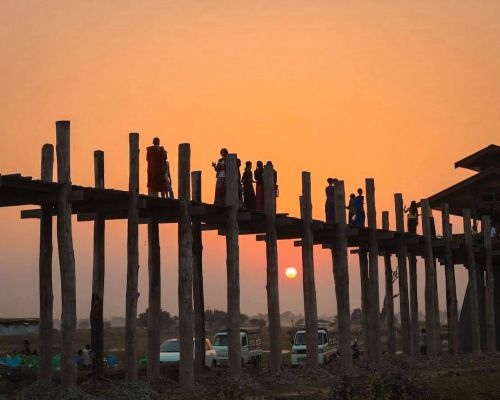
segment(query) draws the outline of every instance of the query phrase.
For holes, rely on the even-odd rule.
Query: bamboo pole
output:
[[[484,246],[485,265],[486,275],[485,305],[486,313],[486,351],[491,354],[496,353],[495,321],[494,304],[494,283],[492,259],[492,250],[491,227],[491,220],[489,216],[483,214],[482,219],[482,226]]]
[[[137,202],[139,190],[139,133],[130,133],[129,138],[129,161],[130,165],[129,170],[129,200],[128,221],[127,228],[128,232],[127,241],[127,277],[126,300],[126,317],[125,340],[125,377],[128,382],[136,382],[138,378],[136,341],[137,309],[137,304],[139,295],[138,290],[138,272],[139,268],[138,259],[138,215]]]
[[[398,232],[397,243],[397,249],[398,279],[401,322],[401,332],[403,347],[403,352],[407,355],[414,355],[412,343],[416,341],[416,331],[418,327],[418,306],[417,308],[416,321],[410,318],[410,306],[408,288],[407,255],[407,248],[404,236],[404,219],[403,198],[401,193],[394,194],[396,223],[396,231]]]
[[[345,204],[345,190],[343,181],[338,181],[335,185],[334,189],[335,203],[335,248],[332,248],[333,274],[334,276],[337,307],[340,357],[344,371],[350,370],[352,366],[351,341],[351,330],[350,311],[349,288],[348,255],[348,246],[346,229]]]
[[[191,222],[189,211],[190,199],[190,147],[189,143],[179,144],[179,164],[178,168],[179,192],[179,222],[178,226],[179,248],[179,268],[178,291],[179,315],[180,359],[180,370],[179,374],[181,383],[185,385],[194,385],[193,348],[193,301],[192,297],[193,281],[193,240]]]
[[[92,296],[90,316],[91,334],[91,348],[94,355],[92,365],[92,375],[95,379],[103,375],[104,330],[103,321],[103,307],[104,293],[105,271],[105,220],[98,212],[94,222],[93,264]],[[94,165],[95,189],[104,189],[104,153],[101,151],[94,151]]]
[[[396,350],[396,338],[394,314],[394,305],[393,282],[393,276],[390,253],[384,253],[385,279],[385,286],[386,290],[385,301],[385,307],[387,315],[386,324],[388,353],[395,356]],[[385,211],[382,214],[382,226],[384,230],[389,230],[389,212]]]
[[[52,270],[52,255],[53,251],[52,234],[52,228],[53,222],[51,210],[52,206],[46,205],[41,206],[40,229],[39,278],[40,313],[39,340],[40,357],[39,370],[39,379],[46,382],[51,382],[52,374],[52,368],[51,364],[52,360],[53,326],[53,293]],[[45,182],[53,182],[54,149],[52,144],[45,144],[42,148],[41,173],[41,180]]]
[[[231,378],[235,380],[239,379],[242,371],[240,335],[240,297],[239,274],[239,241],[238,237],[239,233],[238,218],[239,203],[238,188],[238,175],[237,158],[236,154],[229,154],[226,158],[226,198],[226,204],[229,208],[226,220],[227,277],[228,281],[227,288],[228,328],[229,369]]]
[[[471,324],[472,354],[478,356],[481,352],[480,332],[479,319],[478,291],[476,265],[474,254],[471,226],[471,216],[470,209],[464,209],[463,212],[464,234],[467,257],[467,264],[469,280],[470,308]]]
[[[195,348],[195,374],[199,374],[203,372],[205,365],[205,338],[204,297],[203,274],[203,264],[202,259],[203,249],[201,223],[199,219],[192,220],[193,250],[193,292],[194,314]],[[201,187],[201,171],[193,171],[191,174],[192,196],[193,201],[199,204],[202,202]]]
[[[437,344],[437,338],[440,332],[436,332],[436,318],[435,307],[437,303],[437,296],[436,296],[434,283],[436,276],[435,260],[433,254],[430,221],[430,209],[428,200],[422,200],[421,204],[422,212],[422,221],[424,241],[425,261],[425,307],[427,347],[427,352],[430,357],[436,357],[439,351]]]
[[[76,384],[75,348],[76,326],[76,289],[75,262],[73,246],[71,218],[72,214],[72,207],[69,201],[69,195],[71,191],[70,156],[70,121],[57,121],[56,125],[57,145],[56,144],[58,182],[63,184],[60,190],[57,207],[57,227],[58,249],[60,266],[61,284],[62,310],[61,323],[62,339],[61,380],[64,387],[73,388]]]
[[[366,178],[366,194],[369,237],[369,268],[368,291],[370,299],[370,304],[368,308],[368,339],[370,343],[370,351],[368,354],[370,361],[377,361],[380,357],[381,352],[380,339],[381,334],[380,325],[380,313],[378,265],[378,245],[376,235],[377,224],[376,220],[375,191],[374,180],[370,178]]]
[[[312,217],[311,188],[311,176],[309,172],[302,172],[301,218],[303,222],[302,255],[303,271],[304,307],[306,331],[306,338],[307,354],[306,363],[308,367],[314,369],[318,368],[318,355],[317,351],[318,347],[316,294],[314,271],[313,246]]]
[[[148,223],[148,311],[148,318],[147,375],[147,379],[151,381],[158,379],[160,376],[160,362],[159,358],[161,326],[160,320],[161,306],[161,263],[159,231],[159,223],[157,217],[152,217]],[[151,192],[148,194],[157,197],[157,192]]]
[[[449,217],[449,206],[445,203],[442,207],[442,225],[444,244],[444,259],[445,269],[446,291],[447,316],[448,334],[448,349],[450,354],[456,354],[458,351],[459,342],[458,325],[458,313],[456,287],[455,272],[451,248],[452,234],[452,229]]]
[[[419,328],[419,315],[418,294],[417,271],[417,259],[414,253],[408,253],[409,285],[410,309],[410,325],[411,329],[410,336],[410,344],[411,348],[410,353],[411,355],[416,356],[419,352],[419,338],[418,334]]]
[[[369,353],[370,345],[368,338],[368,255],[367,251],[365,247],[360,247],[358,257],[359,257],[360,273],[361,299],[361,316],[362,334],[364,350],[364,354],[366,355]]]
[[[282,362],[281,347],[281,329],[280,318],[279,295],[278,262],[277,239],[276,216],[275,173],[274,169],[272,165],[266,165],[264,168],[264,210],[266,222],[266,241],[267,283],[267,298],[269,327],[270,347],[270,370],[272,374],[276,374],[280,371]]]

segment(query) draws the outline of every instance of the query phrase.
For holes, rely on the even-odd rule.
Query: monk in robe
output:
[[[147,184],[149,195],[157,195],[157,193],[161,193],[161,197],[164,198],[167,187],[167,183],[165,178],[167,157],[165,149],[160,144],[159,138],[153,138],[153,146],[149,146],[147,149],[148,174]]]

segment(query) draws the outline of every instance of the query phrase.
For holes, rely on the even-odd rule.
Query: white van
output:
[[[329,334],[328,330],[325,328],[318,328],[318,360],[320,365],[326,364],[336,357],[338,349],[334,342],[335,342],[333,336]],[[307,355],[306,340],[306,332],[304,328],[302,328],[296,331],[292,345],[291,366],[296,366],[305,364]]]
[[[241,353],[242,365],[251,364],[257,366],[261,363],[262,357],[262,347],[263,343],[260,329],[256,328],[243,328],[240,330],[241,348]],[[213,345],[217,355],[217,366],[228,365],[228,340],[227,329],[224,330],[217,333],[214,338]]]

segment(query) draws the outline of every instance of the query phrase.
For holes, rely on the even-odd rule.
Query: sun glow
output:
[[[296,278],[297,274],[297,269],[294,267],[289,267],[285,270],[285,274],[287,278],[292,279]]]

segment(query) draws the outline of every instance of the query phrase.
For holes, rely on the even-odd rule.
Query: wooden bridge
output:
[[[448,204],[442,204],[443,233],[440,239],[431,234],[431,208],[427,199],[421,201],[423,236],[405,232],[402,194],[395,194],[396,229],[389,229],[389,212],[383,211],[381,230],[377,223],[374,179],[366,179],[367,227],[355,228],[346,224],[344,181],[335,184],[335,224],[329,224],[312,218],[310,173],[302,172],[301,218],[277,213],[274,192],[274,170],[266,165],[264,175],[265,211],[242,209],[238,196],[238,171],[236,155],[231,153],[226,159],[226,206],[217,206],[201,202],[201,171],[190,171],[190,144],[179,144],[179,198],[174,200],[139,194],[139,134],[129,134],[130,154],[129,191],[106,189],[104,182],[104,153],[95,151],[95,187],[84,187],[71,184],[70,167],[70,121],[58,121],[56,125],[57,182],[53,182],[54,147],[49,144],[43,145],[40,181],[18,174],[0,175],[0,207],[36,205],[40,208],[23,210],[20,217],[40,219],[40,379],[51,380],[53,294],[52,289],[52,244],[53,216],[57,221],[57,243],[61,270],[62,322],[62,382],[67,387],[75,386],[76,279],[71,224],[71,216],[76,213],[78,221],[92,221],[94,225],[94,250],[91,318],[91,341],[94,354],[93,376],[102,375],[105,220],[124,219],[128,221],[126,313],[126,380],[137,381],[136,327],[138,288],[138,224],[148,224],[149,313],[148,318],[148,379],[159,377],[160,315],[160,266],[159,223],[177,223],[179,252],[179,325],[181,348],[180,379],[187,384],[191,384],[204,365],[204,309],[202,259],[202,231],[213,230],[226,237],[228,326],[229,332],[229,371],[236,380],[241,372],[240,347],[239,235],[256,235],[256,240],[266,241],[267,281],[271,373],[277,373],[282,366],[281,354],[277,240],[291,240],[302,249],[304,303],[307,343],[307,362],[310,368],[317,368],[317,318],[313,250],[315,244],[331,250],[338,312],[340,360],[347,371],[352,365],[349,284],[348,251],[358,254],[360,265],[363,340],[368,358],[375,362],[382,356],[378,256],[383,256],[386,282],[385,305],[388,315],[386,321],[387,351],[394,355],[396,350],[391,255],[396,254],[401,318],[401,332],[404,355],[414,357],[418,352],[417,256],[425,259],[425,310],[429,357],[435,357],[441,350],[436,269],[436,259],[445,266],[449,345],[450,354],[457,353],[459,344],[458,311],[455,284],[454,265],[466,265],[469,271],[471,329],[473,353],[481,353],[480,326],[480,310],[478,299],[477,271],[486,271],[486,311],[486,351],[495,352],[495,313],[493,279],[493,264],[498,265],[500,253],[491,243],[489,215],[482,215],[483,236],[479,246],[473,239],[470,209],[463,209],[464,235],[452,235]],[[193,334],[197,344],[193,364]]]

